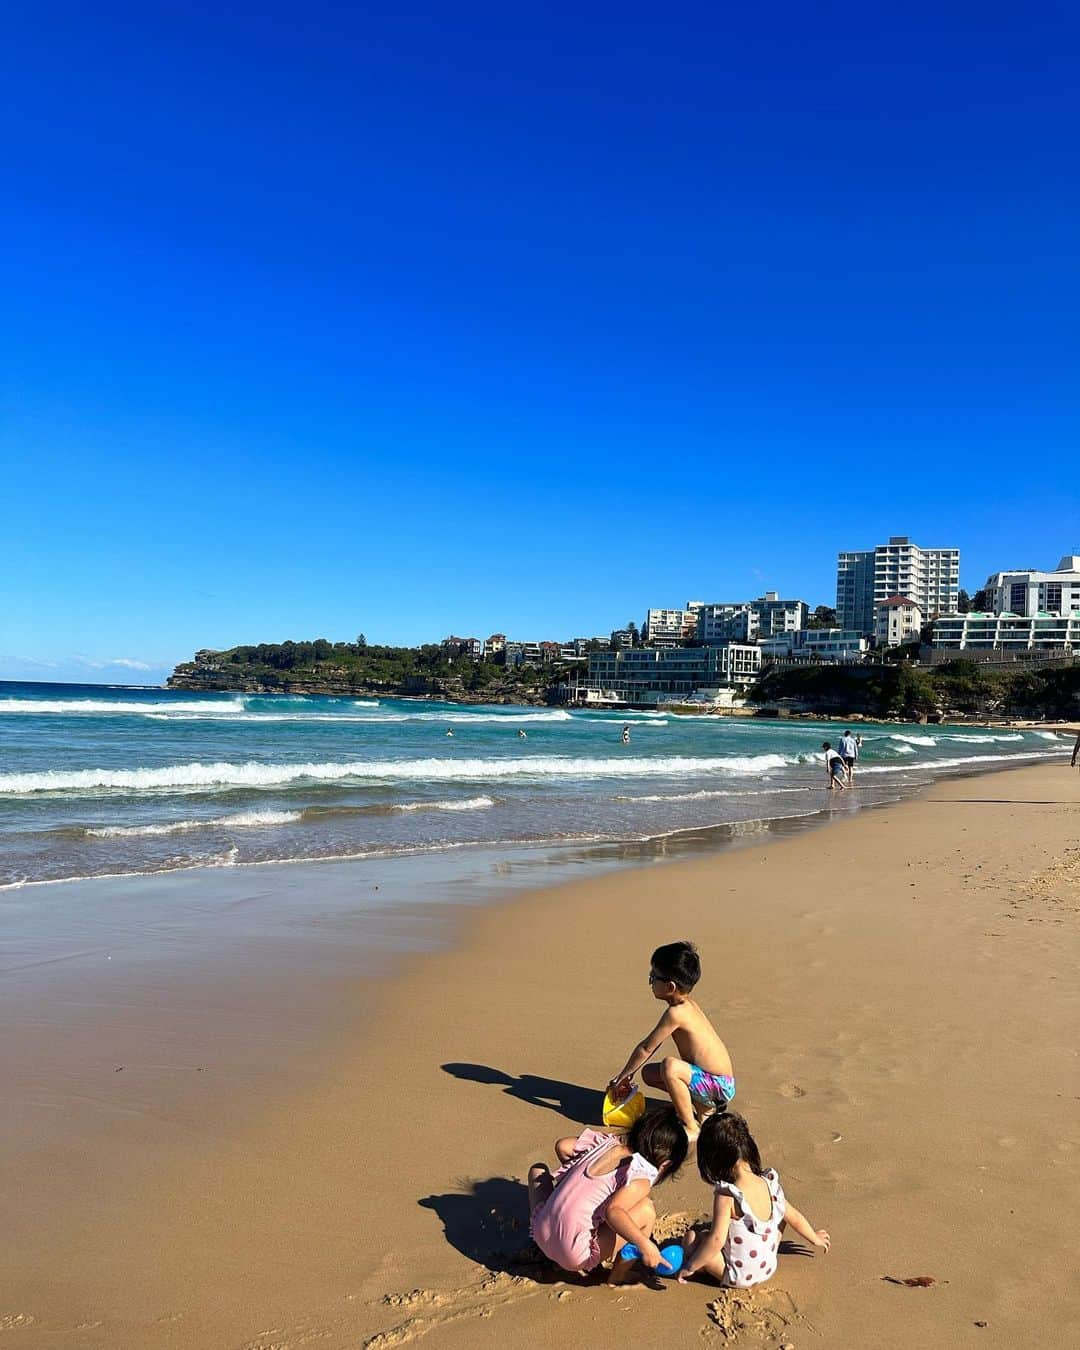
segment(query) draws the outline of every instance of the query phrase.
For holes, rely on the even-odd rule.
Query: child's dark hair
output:
[[[687,1134],[672,1107],[648,1111],[635,1122],[626,1139],[627,1146],[658,1168],[665,1163],[669,1165],[660,1180],[674,1176],[685,1161],[688,1150]]]
[[[702,1125],[697,1147],[697,1160],[702,1180],[711,1185],[734,1181],[736,1165],[741,1161],[745,1162],[755,1174],[761,1176],[763,1171],[758,1148],[743,1117],[737,1113],[728,1111],[710,1116]]]
[[[651,962],[654,971],[664,979],[673,982],[681,992],[688,993],[700,979],[701,971],[700,961],[695,945],[687,940],[667,944],[657,948],[652,955]]]

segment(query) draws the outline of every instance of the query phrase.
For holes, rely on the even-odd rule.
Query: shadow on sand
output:
[[[481,1180],[461,1181],[454,1191],[421,1199],[419,1205],[434,1211],[442,1222],[446,1240],[466,1257],[494,1273],[501,1272],[527,1277],[541,1284],[555,1284],[568,1278],[540,1254],[530,1238],[527,1189],[523,1183],[503,1176]]]
[[[602,1117],[603,1094],[595,1089],[529,1074],[523,1074],[516,1077],[491,1067],[472,1063],[451,1063],[442,1064],[443,1071],[459,1079],[501,1087],[506,1094],[531,1105],[547,1109],[573,1122],[599,1122]]]

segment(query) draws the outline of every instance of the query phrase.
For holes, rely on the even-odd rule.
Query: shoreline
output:
[[[1068,783],[1069,798],[1058,805],[1076,816],[1076,776],[1056,765],[994,771],[994,781],[1002,786],[995,795],[965,798],[963,784],[987,775],[975,772],[938,779],[912,800],[850,814],[828,833],[802,827],[789,838],[771,838],[764,849],[716,849],[688,860],[666,863],[662,875],[650,867],[624,869],[551,888],[519,890],[484,906],[451,902],[441,916],[449,922],[449,947],[396,957],[390,972],[359,976],[344,970],[331,993],[349,1007],[345,1016],[340,1008],[317,1033],[332,1035],[316,1071],[295,1085],[301,1089],[295,1101],[289,1093],[272,1093],[265,1103],[269,1114],[257,1122],[244,1118],[238,1136],[229,1131],[200,1140],[213,1145],[213,1159],[206,1158],[199,1139],[168,1138],[169,1167],[134,1167],[140,1184],[123,1183],[127,1205],[94,1207],[99,1222],[94,1231],[130,1241],[133,1230],[165,1243],[185,1270],[202,1272],[186,1296],[174,1286],[173,1300],[187,1307],[181,1320],[166,1330],[147,1313],[153,1289],[163,1296],[164,1275],[136,1282],[141,1295],[128,1291],[105,1253],[97,1260],[64,1229],[60,1247],[68,1249],[70,1272],[43,1285],[33,1280],[24,1259],[16,1261],[20,1307],[6,1314],[35,1317],[20,1333],[20,1345],[37,1346],[56,1334],[61,1306],[90,1318],[105,1314],[98,1327],[79,1327],[71,1346],[186,1346],[233,1343],[215,1338],[229,1322],[229,1336],[252,1335],[277,1318],[295,1331],[301,1308],[321,1320],[320,1340],[330,1345],[358,1344],[355,1336],[390,1332],[424,1312],[440,1345],[467,1344],[494,1344],[510,1323],[530,1344],[551,1334],[551,1317],[569,1326],[580,1305],[605,1318],[615,1314],[591,1305],[597,1295],[567,1284],[573,1307],[549,1310],[549,1287],[501,1268],[486,1277],[497,1286],[485,1293],[477,1282],[477,1265],[460,1248],[483,1240],[482,1232],[472,1233],[476,1197],[450,1190],[432,1207],[407,1200],[409,1186],[442,1175],[450,1182],[463,1172],[478,1177],[485,1158],[493,1176],[499,1166],[511,1177],[518,1176],[546,1136],[562,1130],[552,1111],[564,1120],[584,1120],[597,1099],[592,1090],[574,1083],[601,1081],[592,1059],[601,1052],[618,1058],[627,1037],[645,1029],[636,1025],[649,1011],[632,978],[624,1028],[623,1001],[615,991],[622,985],[622,963],[610,954],[616,973],[592,990],[572,973],[592,968],[579,950],[565,955],[572,1005],[585,1005],[573,1016],[600,1030],[599,1047],[579,1046],[577,1054],[590,1063],[589,1072],[569,1083],[532,1078],[519,1067],[509,1075],[499,1066],[479,1078],[441,1074],[435,1061],[428,1072],[412,1065],[417,1046],[423,1046],[422,1059],[457,1026],[473,1028],[461,1038],[460,1052],[471,1037],[477,1042],[470,1055],[496,1066],[509,1060],[530,1067],[549,1073],[574,1052],[565,1034],[559,1031],[551,1045],[540,1028],[563,1003],[563,995],[539,988],[523,1008],[515,1006],[511,989],[534,989],[535,977],[526,973],[550,951],[567,916],[574,914],[572,929],[587,946],[589,933],[602,933],[626,953],[625,974],[636,970],[657,921],[650,898],[658,876],[663,875],[665,896],[677,894],[688,924],[711,929],[711,906],[699,892],[704,885],[709,891],[727,876],[731,880],[761,878],[760,868],[768,864],[773,883],[779,873],[799,878],[798,887],[810,886],[821,854],[836,851],[838,836],[854,839],[853,849],[867,851],[858,836],[875,840],[870,852],[892,834],[884,828],[891,814],[913,823],[917,815],[931,829],[936,825],[928,796],[983,807],[973,818],[1001,814],[998,799],[1016,795],[1016,784]],[[476,972],[498,950],[498,963],[476,987],[503,990],[496,998],[498,1027],[460,1005],[462,972]],[[715,933],[708,939],[721,1032],[729,1037],[728,1018],[740,1025],[746,1019],[746,994],[717,977]],[[740,1079],[740,1106],[751,1113],[743,1098],[745,1070],[751,1106],[760,1098],[759,1070],[746,1046],[753,1041],[741,1034],[731,1040]],[[383,1120],[370,1121],[372,1101],[392,1101],[401,1094],[402,1055],[422,1084],[417,1097]],[[195,1236],[209,1243],[209,1253],[227,1254],[227,1269],[246,1268],[253,1290],[239,1293],[212,1275]],[[277,1269],[287,1250],[295,1257],[301,1249],[303,1272],[281,1289],[266,1283],[267,1266]],[[793,1269],[794,1287],[786,1278],[790,1261],[773,1283],[795,1299],[813,1299],[812,1287]],[[247,1193],[255,1206],[245,1216],[225,1216],[220,1197]],[[473,1101],[485,1124],[478,1142],[459,1114],[465,1101]],[[828,1216],[815,1194],[803,1195],[807,1182],[800,1178],[794,1200],[813,1214]],[[812,911],[823,915],[834,901],[831,872],[823,892],[810,905]],[[221,1230],[207,1231],[207,1216],[190,1205],[197,1194],[221,1220]],[[497,1209],[512,1202],[515,1192],[510,1181],[489,1191]],[[773,1005],[763,1025],[766,1040],[775,1039],[774,1021],[783,1021],[782,1008]],[[800,1171],[808,1165],[798,1158],[799,1133],[780,1134]],[[819,1092],[808,1086],[801,1095],[779,1096],[785,1112]],[[430,1285],[430,1293],[413,1302],[397,1302],[419,1281]],[[781,895],[773,896],[797,928],[799,907]],[[161,1214],[181,1215],[179,1231],[161,1231]],[[680,1197],[696,1190],[692,1178],[687,1174],[673,1185]],[[702,1288],[688,1297],[699,1319],[707,1291]],[[186,1166],[198,1175],[181,1183],[157,1174],[183,1172]],[[380,1016],[375,1045],[363,1016]],[[432,1228],[431,1207],[446,1226],[446,1239]],[[101,1302],[96,1313],[85,1306],[91,1287]],[[666,1189],[657,1194],[660,1211],[672,1208]],[[924,1343],[939,1343],[930,1324],[923,1325]],[[608,934],[606,916],[619,916],[614,939]],[[904,871],[888,878],[889,887],[908,882]],[[521,946],[533,943],[533,956],[522,965]],[[371,1214],[379,1213],[383,1232],[372,1233]],[[985,1336],[979,1344],[1024,1344]],[[288,1156],[297,1162],[295,1176],[281,1166]],[[915,1345],[917,1340],[892,1339],[880,1344]],[[436,1154],[418,1159],[413,1152],[429,1148]],[[37,1284],[39,1312],[29,1307]],[[690,1320],[683,1329],[689,1337],[698,1323]],[[481,1052],[494,1039],[504,1048]],[[911,825],[900,836],[911,847]],[[745,922],[736,914],[727,916],[737,927]],[[250,980],[250,972],[239,972],[240,985]],[[50,1245],[36,1247],[43,1261]],[[517,1053],[506,1054],[506,1044],[517,1044]],[[416,1326],[404,1339],[413,1339],[422,1330]],[[706,954],[706,980],[709,984],[710,954]],[[395,1301],[387,1305],[380,1300],[385,1293]],[[940,922],[940,916],[927,914],[928,922]],[[178,1096],[184,1101],[188,1089],[182,1085]],[[307,1245],[296,1248],[301,1231]],[[107,1157],[98,1160],[108,1175]],[[1028,796],[1053,797],[1041,790]],[[830,1258],[830,1272],[836,1267],[836,1255]],[[534,1142],[523,1144],[525,1130]],[[902,1065],[903,1056],[893,1056],[896,1065]],[[813,1308],[815,1323],[823,1313]],[[103,1139],[102,1149],[116,1148]],[[858,867],[874,865],[872,857]],[[62,1209],[63,1196],[53,1196]],[[636,1304],[642,1295],[628,1295]],[[544,1095],[542,1087],[558,1089]],[[193,1298],[192,1289],[206,1292]],[[493,1095],[491,1085],[504,1089]],[[462,1210],[461,1224],[453,1215]],[[864,1006],[874,1006],[869,994]]]
[[[505,845],[491,840],[450,841],[394,847],[373,847],[345,853],[189,863],[141,870],[90,873],[56,877],[31,877],[0,883],[0,894],[29,888],[110,881],[120,882],[256,868],[301,867],[328,864],[346,865],[362,862],[382,862],[463,851],[480,853],[527,849],[556,853],[579,850],[593,851],[597,855],[650,846],[662,853],[667,842],[680,836],[701,835],[703,839],[726,832],[738,833],[744,827],[831,814],[832,802],[827,798],[821,806],[784,816],[747,818],[701,825],[682,826],[644,836],[572,838],[553,836],[510,840]],[[861,785],[870,774],[876,786],[878,778],[896,774],[925,774],[925,781],[898,784],[896,794],[864,803],[871,808],[897,800],[909,800],[929,790],[935,782],[1010,770],[1036,759],[1050,764],[1057,755],[1064,757],[1072,752],[1065,745],[1061,749],[973,756],[951,761],[930,761],[918,769],[907,765],[873,766],[860,770]],[[1030,729],[1080,735],[1080,728],[1065,724],[1051,726],[1008,724],[1018,730]],[[800,786],[779,791],[817,793],[816,787]],[[713,847],[726,848],[731,841],[721,839]]]

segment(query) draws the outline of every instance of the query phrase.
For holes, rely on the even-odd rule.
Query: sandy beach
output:
[[[9,1086],[0,1346],[86,1350],[291,1350],[295,1347],[562,1345],[643,1343],[882,1347],[1067,1345],[1080,1339],[1080,1283],[1072,1245],[1058,1235],[1080,1186],[1077,1139],[1080,918],[1080,774],[1060,763],[939,782],[923,796],[755,846],[612,873],[453,912],[453,946],[396,956],[381,977],[361,968],[357,937],[339,925],[320,951],[203,965],[203,983],[147,965],[105,1004],[59,978],[49,1016],[21,1022],[9,1001],[2,1073]],[[645,979],[653,946],[683,936],[698,942],[705,972],[697,994],[733,1052],[742,1110],[796,1205],[834,1237],[828,1257],[785,1254],[770,1286],[737,1296],[703,1284],[608,1291],[538,1265],[528,1250],[524,1173],[558,1136],[600,1117],[600,1088],[656,1017]],[[678,1233],[711,1202],[692,1163],[654,1194],[665,1232]],[[313,886],[339,885],[347,872],[312,867]],[[890,1282],[926,1274],[930,1288]]]

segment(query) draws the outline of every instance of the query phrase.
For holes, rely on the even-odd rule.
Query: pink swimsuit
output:
[[[761,1174],[768,1186],[772,1204],[772,1212],[767,1220],[759,1219],[750,1208],[740,1189],[731,1184],[722,1182],[716,1185],[715,1191],[732,1199],[741,1212],[741,1217],[732,1216],[723,1252],[725,1267],[723,1285],[731,1287],[745,1287],[766,1281],[775,1273],[781,1228],[786,1212],[786,1199],[777,1173],[771,1168]]]
[[[636,1179],[646,1179],[651,1186],[656,1180],[659,1171],[640,1155],[635,1153],[610,1172],[594,1177],[588,1174],[588,1168],[613,1146],[623,1142],[615,1136],[587,1129],[576,1140],[574,1157],[555,1173],[553,1191],[534,1212],[531,1224],[532,1237],[542,1252],[564,1270],[589,1271],[599,1264],[601,1258],[597,1235],[611,1197],[618,1189]]]

